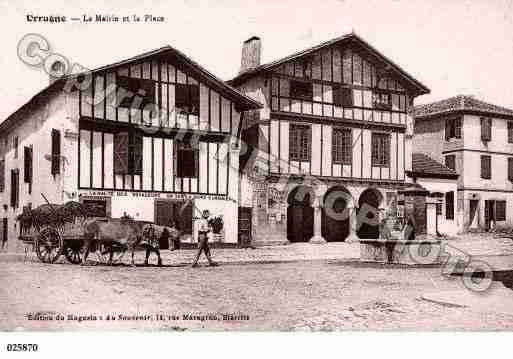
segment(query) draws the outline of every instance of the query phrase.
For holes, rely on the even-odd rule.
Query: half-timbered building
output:
[[[378,236],[377,226],[357,223],[359,210],[365,204],[385,211],[397,211],[397,191],[409,180],[405,173],[411,170],[413,119],[410,113],[415,97],[429,93],[429,89],[355,34],[351,33],[267,64],[260,64],[261,40],[254,36],[243,43],[241,70],[229,83],[250,97],[264,104],[264,108],[253,112],[244,121],[243,140],[257,151],[245,151],[242,159],[248,175],[240,182],[244,193],[251,193],[241,201],[254,206],[254,240],[279,241],[287,237],[289,241],[307,241],[312,238],[330,241],[344,241],[348,236],[373,237]],[[328,213],[344,213],[338,219]]]
[[[63,64],[52,66],[51,84],[0,124],[1,161],[0,182],[4,235],[14,239],[18,233],[15,218],[25,206],[34,207],[46,202],[41,193],[52,203],[62,203],[71,200],[86,202],[91,201],[102,205],[107,216],[116,217],[127,215],[136,219],[168,224],[172,221],[178,222],[186,237],[193,237],[192,218],[207,208],[213,216],[223,216],[224,226],[220,239],[229,242],[237,242],[239,162],[239,137],[241,130],[241,113],[259,108],[260,104],[235,90],[176,49],[166,47],[91,71],[58,77],[65,69]]]

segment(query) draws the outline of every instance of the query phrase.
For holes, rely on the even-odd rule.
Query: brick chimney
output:
[[[242,49],[241,64],[240,73],[256,68],[260,65],[261,57],[261,51],[262,47],[260,37],[254,36],[243,42]]]
[[[50,65],[49,70],[49,81],[50,85],[60,78],[66,75],[66,65],[63,61],[57,60],[56,60]]]

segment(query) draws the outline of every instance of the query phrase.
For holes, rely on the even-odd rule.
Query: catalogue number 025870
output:
[[[36,344],[7,344],[5,349],[9,352],[37,352],[38,350],[38,345]]]

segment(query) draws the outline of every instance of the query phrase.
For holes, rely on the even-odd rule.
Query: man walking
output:
[[[198,251],[195,259],[191,267],[197,267],[199,258],[200,258],[202,252],[204,252],[210,266],[215,266],[219,265],[216,262],[212,261],[209,247],[208,242],[208,235],[211,230],[208,220],[210,214],[208,210],[204,210],[202,213],[202,217],[198,220]]]

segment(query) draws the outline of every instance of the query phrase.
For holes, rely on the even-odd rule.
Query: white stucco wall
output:
[[[416,182],[431,192],[439,192],[444,194],[447,192],[454,191],[454,220],[446,219],[445,196],[442,200],[442,214],[437,216],[437,221],[438,231],[443,234],[452,235],[456,235],[463,223],[462,220],[462,213],[457,210],[457,180],[429,178],[418,178]]]

